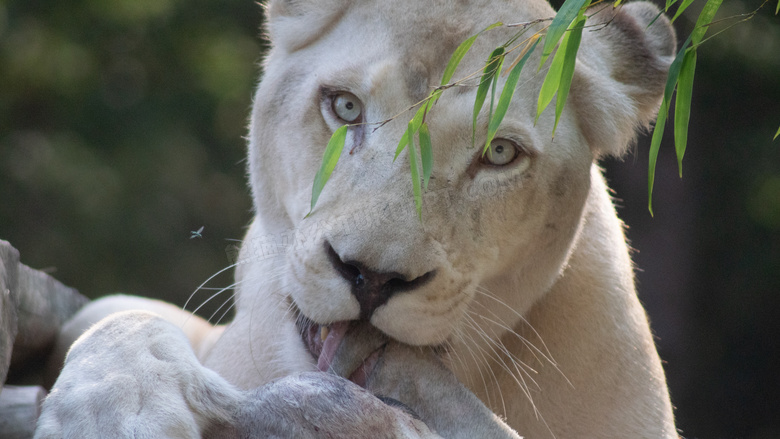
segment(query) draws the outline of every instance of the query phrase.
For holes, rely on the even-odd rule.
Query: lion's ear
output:
[[[661,14],[656,6],[647,2],[635,2],[616,8],[595,6],[602,9],[588,20],[588,28],[584,31],[571,95],[583,133],[597,155],[621,155],[634,140],[638,128],[648,127],[654,118],[660,105],[669,66],[672,62],[676,46],[676,34],[667,17]]]
[[[311,43],[324,34],[327,28],[338,20],[343,14],[351,0],[269,0],[266,5],[266,31],[273,46],[283,49],[288,52],[293,52],[302,48]]]

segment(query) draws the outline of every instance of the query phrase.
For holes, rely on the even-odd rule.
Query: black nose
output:
[[[350,283],[352,291],[360,306],[360,319],[368,320],[376,309],[384,304],[396,293],[409,291],[421,287],[431,280],[435,274],[435,270],[426,273],[412,280],[407,280],[406,276],[396,272],[388,272],[384,273],[375,271],[358,261],[343,261],[329,242],[325,241],[325,249],[328,259],[339,274]]]

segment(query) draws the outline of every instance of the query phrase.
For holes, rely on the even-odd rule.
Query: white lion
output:
[[[384,334],[406,345],[433,346],[461,383],[521,435],[532,438],[616,437],[677,438],[666,382],[644,310],[637,299],[628,247],[597,162],[603,156],[622,156],[640,128],[651,122],[658,108],[676,39],[668,21],[649,3],[595,6],[584,31],[571,91],[553,139],[554,110],[550,108],[535,122],[538,94],[547,68],[537,72],[540,50],[535,51],[522,74],[513,102],[486,156],[472,146],[472,118],[477,78],[446,91],[426,118],[433,141],[434,168],[419,220],[411,193],[408,149],[393,162],[395,150],[413,112],[401,113],[423,99],[440,80],[447,61],[460,42],[495,22],[524,23],[556,15],[544,0],[438,1],[270,0],[266,27],[272,44],[255,98],[251,121],[248,165],[256,216],[244,240],[236,271],[236,317],[229,325],[216,327],[162,303],[126,297],[105,298],[87,307],[67,327],[60,343],[63,350],[90,324],[117,309],[150,309],[185,331],[191,349],[173,327],[146,313],[124,313],[93,329],[77,342],[46,405],[39,426],[38,437],[56,436],[77,424],[74,418],[105,419],[87,413],[110,412],[117,432],[165,431],[172,435],[195,436],[230,418],[218,401],[240,401],[239,389],[256,389],[278,379],[333,367],[341,340],[353,320],[367,321]],[[310,216],[312,181],[332,132],[350,122],[344,153]],[[519,29],[504,27],[481,34],[455,73],[455,80],[480,71],[490,52]],[[135,351],[164,362],[153,367],[124,359]],[[485,138],[488,110],[483,108],[476,125],[476,139]],[[421,418],[428,423],[448,408],[446,400]],[[400,425],[386,430],[402,436],[411,421],[399,415]],[[417,390],[425,394],[438,386],[433,381]],[[100,335],[115,327],[118,340]],[[547,22],[526,24],[536,31]]]

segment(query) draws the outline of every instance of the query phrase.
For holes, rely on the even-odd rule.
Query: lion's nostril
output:
[[[335,251],[329,242],[325,241],[325,248],[327,256],[329,260],[339,274],[344,278],[352,283],[355,283],[364,280],[359,268],[351,264],[346,263],[341,260],[341,258]]]
[[[378,272],[357,261],[344,261],[333,248],[330,243],[325,241],[325,250],[328,258],[334,268],[352,287],[352,293],[359,302],[361,312],[360,319],[369,319],[375,310],[386,303],[396,293],[408,291],[421,287],[433,278],[436,272],[430,271],[421,276],[411,280],[397,272]]]

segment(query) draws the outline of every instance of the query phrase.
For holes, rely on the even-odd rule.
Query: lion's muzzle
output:
[[[407,276],[397,272],[376,272],[360,261],[344,261],[327,240],[324,245],[328,259],[336,272],[350,284],[352,294],[358,301],[360,308],[360,320],[369,320],[376,309],[386,303],[393,296],[398,293],[411,291],[420,288],[432,280],[436,274],[436,270],[429,271],[418,277],[408,280]]]

